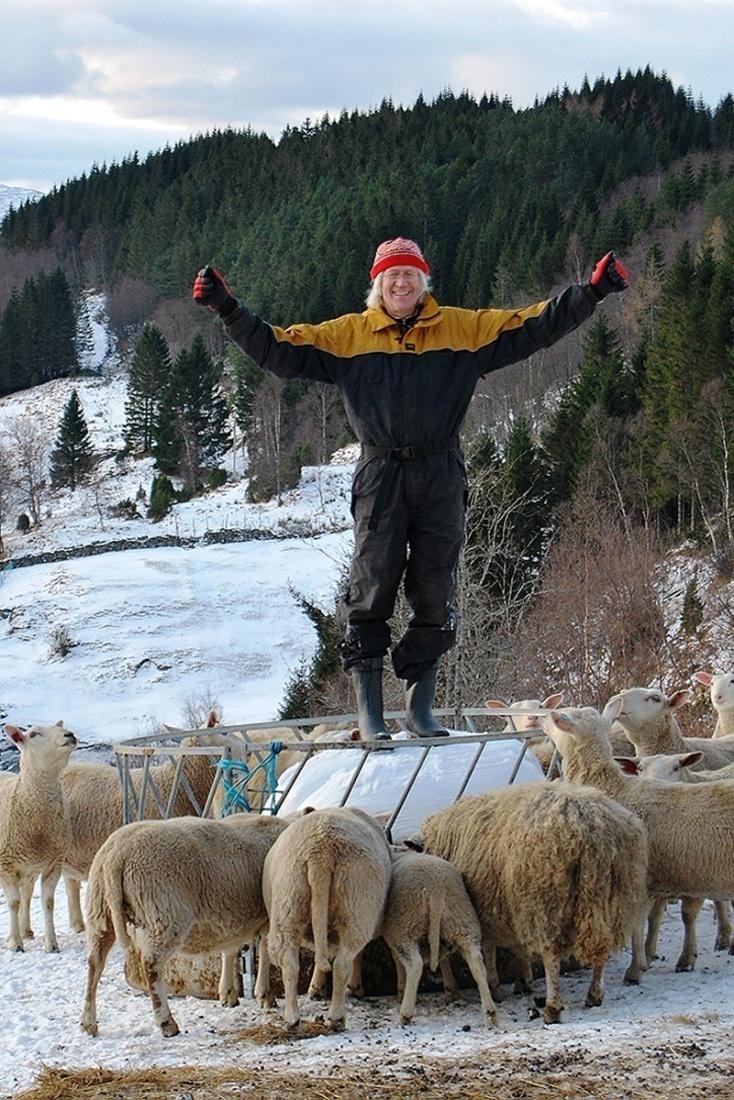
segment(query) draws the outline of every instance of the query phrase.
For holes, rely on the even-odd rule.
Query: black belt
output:
[[[450,438],[430,443],[401,447],[382,446],[362,444],[362,454],[363,458],[382,458],[387,460],[378,487],[372,511],[368,523],[368,530],[376,530],[380,517],[394,486],[398,470],[398,464],[409,460],[437,455],[459,449],[459,438],[455,436]]]

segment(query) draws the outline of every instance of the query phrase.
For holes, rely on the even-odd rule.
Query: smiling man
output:
[[[464,535],[466,474],[458,435],[478,379],[554,343],[589,317],[606,294],[627,288],[627,272],[611,251],[597,263],[588,284],[570,286],[557,297],[519,310],[472,310],[440,306],[430,292],[430,268],[416,242],[399,237],[380,244],[373,260],[366,310],[315,325],[271,326],[234,299],[221,273],[209,266],[200,271],[193,286],[194,300],[219,314],[230,336],[257,364],[283,378],[303,377],[339,386],[351,426],[362,448],[351,488],[355,543],[348,588],[339,607],[345,631],[341,657],[354,682],[361,734],[366,738],[389,738],[383,714],[382,689],[383,659],[391,644],[389,625],[401,579],[412,614],[406,630],[391,652],[395,673],[406,682],[407,726],[420,737],[448,734],[432,713],[439,659],[456,641],[457,616],[453,605],[458,561]]]

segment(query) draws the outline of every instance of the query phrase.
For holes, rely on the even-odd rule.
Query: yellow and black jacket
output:
[[[517,311],[493,309],[471,310],[440,306],[433,297],[427,295],[419,314],[409,329],[381,310],[369,309],[359,314],[349,314],[315,325],[271,326],[239,303],[223,321],[230,336],[257,364],[283,378],[302,377],[339,386],[350,423],[358,439],[366,446],[407,448],[457,436],[479,378],[553,344],[592,315],[598,300],[588,286],[575,284],[554,298]]]

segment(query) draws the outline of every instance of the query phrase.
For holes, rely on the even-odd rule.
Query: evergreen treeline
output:
[[[170,147],[140,162],[135,154],[119,164],[100,167],[9,214],[3,225],[2,240],[7,247],[39,247],[49,241],[63,242],[102,286],[129,274],[144,280],[164,296],[187,295],[193,273],[208,259],[225,269],[239,295],[273,321],[316,320],[358,308],[375,242],[400,232],[421,241],[434,266],[439,298],[470,307],[504,303],[521,291],[545,290],[568,264],[569,248],[585,268],[601,246],[623,248],[637,235],[725,181],[715,153],[734,145],[734,102],[729,95],[713,111],[648,69],[552,94],[529,110],[516,111],[508,100],[445,92],[429,105],[420,96],[412,108],[396,108],[389,100],[370,113],[353,112],[286,130],[277,145],[264,134],[226,130]],[[616,186],[633,176],[650,174],[699,149],[711,154],[705,172],[695,175],[690,165],[652,200],[637,192],[606,208]]]
[[[35,278],[27,279],[21,291],[13,294],[0,318],[0,397],[52,379],[76,374],[78,367],[76,319],[69,285],[62,270],[58,269],[50,274],[42,273]]]

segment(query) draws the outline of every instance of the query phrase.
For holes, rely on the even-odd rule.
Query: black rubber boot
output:
[[[363,739],[390,740],[390,733],[386,726],[383,715],[382,679],[383,671],[383,661],[381,657],[364,659],[350,666],[350,670],[356,694],[359,730]]]
[[[449,736],[449,732],[432,713],[436,685],[437,671],[438,666],[434,665],[425,670],[416,681],[407,683],[405,691],[406,707],[406,723],[409,730],[421,737],[434,737]]]

